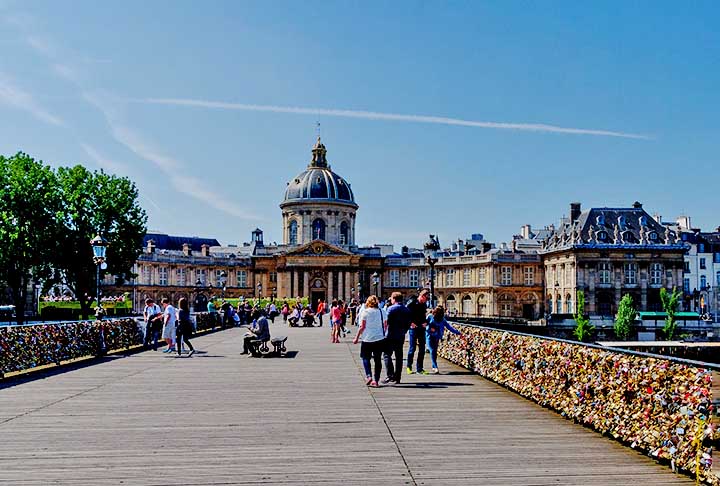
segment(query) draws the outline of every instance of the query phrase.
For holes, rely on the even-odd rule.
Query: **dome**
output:
[[[331,170],[326,159],[326,150],[319,137],[312,150],[313,158],[306,170],[299,174],[288,183],[285,194],[283,204],[295,202],[318,201],[348,204],[357,207],[351,187],[343,178]]]

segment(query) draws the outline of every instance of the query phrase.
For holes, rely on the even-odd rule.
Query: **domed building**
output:
[[[283,244],[292,246],[305,244],[315,240],[321,240],[342,247],[347,248],[355,245],[355,219],[358,206],[355,202],[353,192],[349,183],[339,175],[332,171],[326,157],[327,150],[318,136],[317,142],[312,150],[312,160],[304,171],[288,182],[283,201],[280,205],[283,219]]]

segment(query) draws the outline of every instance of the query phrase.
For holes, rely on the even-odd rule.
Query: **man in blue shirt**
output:
[[[399,384],[401,380],[403,353],[403,348],[405,340],[405,335],[409,329],[411,317],[410,312],[406,306],[402,304],[402,294],[399,292],[393,292],[390,298],[392,303],[387,312],[387,317],[388,329],[386,339],[387,346],[385,352],[384,357],[387,376],[383,382]],[[395,366],[393,366],[393,354],[395,359]]]

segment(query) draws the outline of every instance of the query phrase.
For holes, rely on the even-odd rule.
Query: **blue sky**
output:
[[[79,163],[133,178],[138,185],[151,229],[176,234],[215,237],[225,244],[249,241],[251,229],[261,227],[268,242],[281,240],[280,204],[286,183],[308,164],[318,121],[332,168],[351,183],[359,206],[357,242],[420,246],[430,232],[439,234],[443,244],[478,231],[494,242],[507,241],[524,224],[539,226],[556,222],[576,200],[590,206],[630,206],[636,199],[668,220],[687,213],[706,231],[720,225],[717,111],[720,106],[720,4],[716,2],[251,2],[129,1],[113,3],[0,0],[0,153],[8,155],[22,150],[55,166]]]

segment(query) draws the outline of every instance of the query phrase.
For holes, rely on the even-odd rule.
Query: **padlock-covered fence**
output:
[[[439,354],[449,360],[475,372],[573,420],[623,442],[677,468],[698,476],[706,483],[720,484],[712,471],[712,449],[715,439],[711,390],[713,370],[701,364],[638,353],[625,353],[596,346],[468,325],[456,324],[467,340],[467,346],[456,335],[449,335],[440,347]]]
[[[142,344],[145,324],[140,324],[134,319],[125,319],[18,326],[0,327],[0,378],[4,375],[52,364],[59,364],[63,362],[80,358],[103,355],[108,352],[130,348]],[[196,330],[204,330],[217,326],[212,316],[206,313],[196,315]]]

